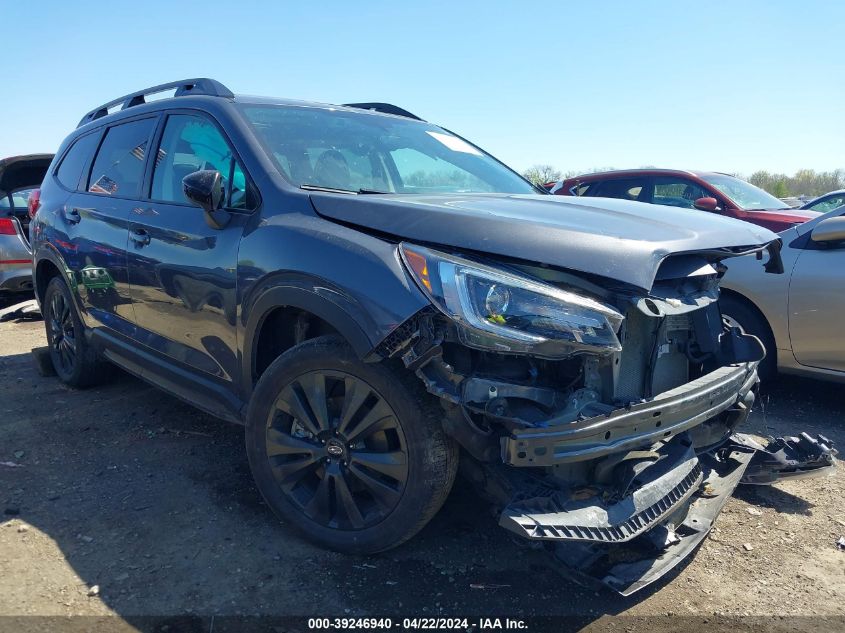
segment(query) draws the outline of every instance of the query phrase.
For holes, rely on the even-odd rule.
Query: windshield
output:
[[[731,176],[718,174],[701,175],[702,178],[736,203],[742,209],[791,209],[788,205],[754,185]]]
[[[405,118],[319,107],[300,106],[242,105],[242,112],[280,171],[291,183],[304,188],[324,188],[367,193],[538,193],[529,183],[497,161],[474,146],[436,126]]]

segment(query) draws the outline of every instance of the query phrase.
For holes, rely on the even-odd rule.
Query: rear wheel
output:
[[[371,553],[397,546],[418,532],[440,508],[452,485],[457,467],[457,446],[444,433],[434,407],[421,394],[383,365],[362,363],[341,339],[330,336],[309,340],[289,350],[273,362],[259,380],[248,411],[246,442],[251,469],[262,495],[275,512],[321,546],[341,551]]]
[[[766,355],[758,367],[758,373],[761,379],[766,380],[774,378],[777,372],[777,352],[773,335],[768,324],[758,311],[746,302],[729,295],[722,295],[719,302],[722,315],[730,325],[740,327],[745,333],[753,335],[760,339],[766,349]]]
[[[87,342],[84,335],[84,327],[75,307],[69,288],[61,277],[55,276],[49,283],[45,292],[42,308],[51,360],[56,373],[62,382],[76,388],[88,387],[99,381],[102,374],[102,363],[94,351]]]

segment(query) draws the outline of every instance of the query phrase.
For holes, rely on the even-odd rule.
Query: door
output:
[[[237,374],[236,316],[237,312],[236,275],[239,242],[253,202],[247,192],[246,177],[225,137],[211,120],[200,114],[169,114],[164,124],[150,180],[148,200],[133,209],[129,223],[129,280],[139,340],[157,352],[192,369],[230,382]],[[201,169],[215,169],[223,174],[226,191],[225,207],[232,212],[229,224],[221,229],[211,228],[206,222],[204,211],[188,202],[182,191],[182,177]]]
[[[89,327],[105,326],[128,337],[134,333],[134,318],[129,291],[127,269],[127,228],[129,215],[137,205],[144,173],[144,162],[157,117],[134,120],[107,128],[94,157],[89,171],[84,172],[77,191],[70,195],[61,211],[61,223],[67,235],[61,244],[66,263],[70,269],[68,276],[74,284],[85,309],[85,318]],[[86,159],[84,153],[89,145],[97,146],[98,135],[89,135],[79,139],[62,161],[57,176],[61,182],[66,167],[70,181],[77,172],[73,161]],[[73,154],[75,149],[81,150],[77,158]]]
[[[845,371],[845,337],[843,333],[843,317],[845,309],[845,243],[822,245],[808,240],[795,264],[789,287],[789,331],[794,354],[798,362],[803,365],[840,371]]]

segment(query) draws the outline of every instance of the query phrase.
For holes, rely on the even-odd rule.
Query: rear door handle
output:
[[[65,208],[64,215],[65,220],[71,224],[78,224],[81,220],[81,216],[79,208],[73,208],[69,209]]]
[[[144,246],[149,244],[151,238],[147,231],[143,229],[133,229],[129,231],[129,238],[139,246]]]

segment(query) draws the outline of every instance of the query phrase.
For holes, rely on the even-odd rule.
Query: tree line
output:
[[[837,189],[845,189],[845,169],[818,172],[811,169],[801,169],[791,176],[780,173],[773,173],[763,170],[756,171],[747,178],[740,174],[731,174],[745,180],[779,198],[783,198],[795,196],[815,197]],[[612,170],[612,168],[596,168],[586,171],[575,171],[563,172],[548,164],[539,164],[526,169],[522,174],[526,179],[535,184],[542,184],[586,173]]]

